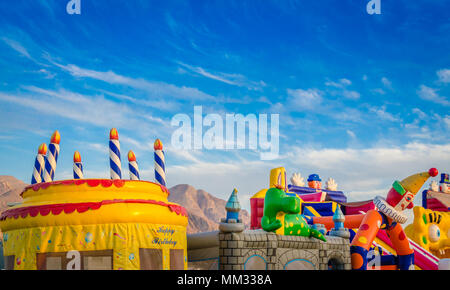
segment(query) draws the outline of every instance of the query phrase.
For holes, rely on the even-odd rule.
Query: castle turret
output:
[[[333,216],[333,220],[335,227],[331,230],[329,235],[332,236],[336,236],[344,238],[349,238],[350,234],[349,230],[344,227],[344,225],[345,217],[340,208],[340,206],[337,206]]]
[[[227,213],[226,218],[221,219],[221,223],[219,225],[219,230],[223,232],[242,232],[244,229],[244,225],[239,218],[239,214],[241,207],[237,195],[237,191],[238,190],[234,189],[229,198],[225,206],[226,211]]]
[[[227,222],[232,219],[236,220],[236,223],[239,219],[239,213],[241,209],[241,207],[239,201],[237,197],[237,191],[238,190],[234,189],[227,202],[225,207],[227,212],[226,221]]]

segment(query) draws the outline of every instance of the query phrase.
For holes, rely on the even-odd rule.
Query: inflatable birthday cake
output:
[[[128,153],[130,173],[130,179],[121,179],[120,148],[117,131],[112,128],[110,136],[110,147],[111,179],[84,179],[79,152],[74,153],[74,180],[52,181],[59,151],[59,132],[54,132],[47,156],[45,143],[40,146],[34,169],[31,185],[22,192],[23,202],[14,206],[3,212],[0,218],[0,227],[3,233],[5,262],[7,269],[49,269],[158,269],[187,269],[186,232],[188,221],[187,211],[181,206],[168,201],[169,192],[165,185],[164,153],[160,139],[155,142],[155,182],[140,180],[136,159],[133,152]]]

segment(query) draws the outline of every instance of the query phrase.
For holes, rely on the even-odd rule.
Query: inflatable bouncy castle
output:
[[[422,207],[414,207],[414,222],[405,229],[406,234],[417,243],[437,257],[441,259],[446,258],[450,258],[450,187],[449,174],[442,172],[439,186],[436,181],[431,182],[430,187],[422,192]]]
[[[444,213],[431,212],[431,210],[424,212],[417,207],[414,210],[415,216],[414,223],[403,230],[402,224],[406,222],[407,218],[403,211],[412,208],[414,198],[428,178],[434,177],[439,173],[433,168],[426,172],[414,174],[400,181],[395,181],[385,197],[377,196],[372,200],[353,202],[348,202],[343,192],[337,190],[337,183],[331,178],[327,180],[326,189],[322,189],[321,178],[316,174],[311,174],[308,179],[308,187],[299,174],[294,174],[291,179],[291,184],[287,185],[286,170],[282,167],[271,170],[269,188],[260,190],[251,199],[251,229],[261,229],[271,232],[275,225],[274,214],[267,210],[267,202],[272,202],[272,197],[267,200],[267,194],[279,188],[285,192],[279,194],[286,203],[282,210],[275,214],[275,218],[281,221],[284,226],[282,231],[276,230],[277,234],[284,235],[295,234],[285,230],[291,227],[290,222],[286,222],[286,218],[294,213],[306,220],[311,230],[315,229],[323,232],[326,240],[331,235],[349,239],[353,269],[428,269],[437,270],[442,258],[446,257],[443,248],[448,247],[448,216]],[[438,249],[441,254],[436,256]],[[300,232],[296,235],[304,235]]]
[[[45,156],[46,146],[40,146],[34,169],[31,185],[22,192],[23,202],[4,211],[0,218],[0,227],[3,233],[5,265],[7,269],[41,270],[72,269],[116,269],[187,269],[187,254],[186,227],[188,222],[187,211],[181,206],[167,201],[169,192],[165,186],[165,177],[164,154],[161,141],[155,140],[155,174],[156,182],[140,181],[136,159],[132,151],[128,154],[130,174],[130,180],[121,179],[120,146],[116,129],[110,131],[110,162],[111,179],[83,179],[80,154],[76,152],[74,158],[74,179],[58,181],[53,180],[59,149],[59,132],[53,135],[47,156]]]

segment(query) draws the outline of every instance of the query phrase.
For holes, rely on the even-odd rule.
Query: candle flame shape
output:
[[[81,156],[79,152],[77,150],[76,152],[75,150],[73,159],[75,163],[80,163],[81,161]]]
[[[46,155],[47,151],[47,145],[44,143],[43,143],[39,146],[38,150],[38,154],[42,155]]]
[[[60,143],[60,138],[61,140],[60,134],[58,130],[56,130],[53,134],[51,138],[51,143],[58,144]]]
[[[156,139],[154,143],[154,150],[163,150],[163,145],[161,141],[159,140],[161,139]]]
[[[116,128],[112,128],[110,131],[110,139],[113,140],[117,140],[119,139],[118,132]]]
[[[136,161],[136,157],[133,151],[131,149],[128,153],[128,161],[131,162]]]

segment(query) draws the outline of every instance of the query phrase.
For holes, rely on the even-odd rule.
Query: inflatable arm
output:
[[[263,216],[261,222],[262,229],[268,232],[273,232],[282,227],[282,225],[281,221],[275,218],[271,220],[268,216]]]
[[[286,214],[298,214],[300,211],[300,201],[297,197],[293,196],[289,196],[291,197],[284,197],[281,201],[281,207]]]

